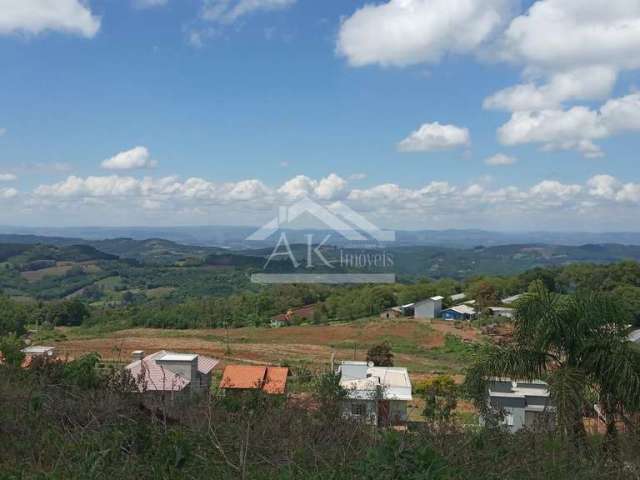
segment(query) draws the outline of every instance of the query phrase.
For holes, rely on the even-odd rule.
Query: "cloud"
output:
[[[259,11],[277,10],[287,8],[295,4],[297,0],[205,0],[202,12],[202,18],[206,20],[227,24],[233,23],[241,17]]]
[[[497,58],[522,67],[526,82],[501,90],[485,100],[484,107],[490,109],[502,109],[512,111],[527,111],[560,108],[565,102],[604,99],[611,94],[621,71],[640,69],[640,57],[636,54],[640,47],[640,3],[634,0],[591,0],[587,2],[576,0],[538,0],[532,4],[527,12],[513,19],[493,50],[497,52]]]
[[[356,181],[361,180],[367,178],[367,174],[359,172],[360,173],[355,173],[350,175],[348,179]]]
[[[499,153],[484,160],[486,165],[493,166],[503,166],[512,165],[518,162],[515,157],[506,155],[506,154]]]
[[[101,19],[93,14],[85,1],[78,0],[0,0],[0,34],[12,34],[21,33],[35,35],[48,31],[53,31],[79,35],[89,38],[95,37],[100,28]]]
[[[143,9],[150,8],[158,7],[166,5],[168,2],[168,0],[133,0],[133,5],[137,8]]]
[[[505,0],[391,0],[385,3],[365,5],[343,21],[338,34],[336,50],[339,55],[346,57],[350,65],[357,67],[373,64],[384,66],[404,66],[427,62],[436,63],[447,53],[469,53],[474,51],[498,29],[509,16],[509,2]]]
[[[14,188],[0,188],[0,199],[11,199],[17,196],[19,192]]]
[[[6,182],[13,181],[17,180],[17,176],[15,174],[5,173],[4,174],[0,173],[0,182]]]
[[[276,191],[288,200],[297,199],[308,196],[323,200],[331,200],[339,198],[345,190],[347,186],[347,182],[336,174],[332,173],[326,177],[319,180],[315,180],[303,175],[299,175],[286,182]]]
[[[604,155],[599,147],[592,142],[628,131],[640,131],[640,94],[631,94],[626,96],[609,100],[598,110],[594,110],[581,106],[576,106],[566,110],[554,109],[543,110],[538,112],[524,111],[518,111],[513,113],[509,121],[498,130],[498,140],[505,145],[514,145],[530,143],[537,143],[542,144],[545,150],[578,150],[587,157],[598,157]]]
[[[153,168],[157,166],[157,162],[151,159],[148,149],[142,146],[138,146],[129,150],[121,152],[110,158],[105,160],[101,164],[102,168],[112,170],[127,170],[149,168]]]
[[[175,223],[191,224],[210,219],[212,215],[227,215],[235,224],[253,223],[246,218],[258,218],[255,224],[268,220],[277,208],[306,196],[328,206],[339,199],[380,226],[399,225],[405,228],[435,227],[442,228],[502,226],[528,228],[533,222],[541,228],[553,225],[563,228],[582,228],[587,222],[591,229],[603,225],[614,225],[618,228],[637,225],[637,211],[640,204],[640,183],[625,182],[605,173],[592,176],[583,183],[564,183],[554,179],[544,179],[532,185],[492,187],[489,183],[456,184],[439,180],[431,180],[420,186],[408,187],[393,183],[375,185],[368,188],[350,188],[345,180],[334,174],[318,179],[301,176],[291,178],[279,187],[267,185],[258,179],[247,179],[234,182],[219,183],[196,177],[181,179],[177,177],[141,178],[125,175],[92,176],[86,177],[71,176],[60,182],[40,185],[31,192],[19,192],[14,189],[0,188],[0,199],[11,203],[11,208],[0,209],[0,218],[7,218],[8,213],[21,211],[20,206],[42,214],[47,222],[70,217],[68,212],[74,212],[74,218],[84,218],[90,221],[98,216],[110,223],[134,222],[139,224],[148,218],[164,224]],[[21,212],[17,218],[27,219]]]
[[[614,69],[604,66],[591,66],[558,73],[551,75],[549,82],[539,87],[533,82],[518,85],[501,90],[484,100],[483,105],[485,109],[516,111],[525,111],[547,109],[560,107],[563,102],[570,100],[581,100],[606,98],[613,88],[617,75]]]
[[[397,147],[400,152],[426,152],[430,151],[451,149],[470,145],[470,134],[468,129],[455,126],[456,125],[443,125],[438,122],[423,124],[419,129],[413,132],[406,138],[400,142]]]

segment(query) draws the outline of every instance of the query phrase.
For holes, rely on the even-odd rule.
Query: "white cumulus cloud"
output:
[[[532,3],[528,11],[513,19],[496,46],[497,57],[522,67],[526,82],[501,90],[485,100],[485,108],[515,111],[560,108],[564,102],[603,99],[608,97],[613,89],[620,71],[640,69],[640,57],[636,54],[640,47],[640,2],[633,0],[539,0]]]
[[[137,8],[141,8],[141,9],[158,7],[166,5],[168,2],[168,0],[133,0],[133,5]]]
[[[105,160],[101,164],[102,168],[112,170],[127,170],[149,168],[153,168],[157,166],[157,161],[150,159],[150,154],[147,148],[143,146],[138,146],[129,150],[121,152],[110,158]]]
[[[556,109],[550,109],[538,111],[518,111],[513,113],[509,121],[498,130],[498,137],[500,142],[505,145],[514,145],[530,143],[542,144],[545,150],[578,150],[588,157],[594,157],[603,156],[600,148],[592,142],[628,131],[640,131],[640,94],[631,94],[626,96],[609,100],[598,110],[592,110],[583,106],[576,106],[566,110]]]
[[[232,23],[241,17],[261,10],[275,10],[287,8],[295,4],[296,0],[205,0],[204,6],[202,12],[202,17],[207,20],[223,23]]]
[[[485,163],[490,166],[504,166],[516,164],[517,160],[515,157],[500,153],[497,154],[492,156],[485,159]]]
[[[94,37],[100,28],[100,19],[91,12],[87,2],[80,0],[0,0],[0,34],[7,34],[22,33],[35,35],[47,31],[61,32],[79,35],[89,38]]]
[[[581,183],[564,183],[554,179],[541,180],[532,185],[508,185],[497,188],[483,182],[455,184],[439,180],[431,180],[421,186],[409,187],[393,183],[378,184],[365,188],[349,188],[345,181],[335,174],[318,179],[301,176],[292,178],[279,187],[268,186],[258,179],[245,179],[234,182],[220,183],[197,177],[182,179],[177,177],[143,178],[116,175],[88,177],[70,176],[61,182],[40,185],[31,192],[19,192],[14,189],[0,188],[0,198],[7,203],[0,215],[4,219],[9,211],[20,211],[20,204],[32,211],[43,212],[44,218],[53,219],[56,213],[66,217],[70,211],[89,219],[100,216],[117,222],[122,219],[153,218],[165,222],[196,222],[215,212],[230,214],[241,224],[246,217],[262,212],[264,221],[268,220],[279,207],[308,196],[328,207],[338,201],[344,202],[377,224],[404,222],[405,229],[421,227],[415,222],[423,222],[443,228],[453,226],[478,227],[490,224],[530,227],[532,221],[541,226],[555,225],[566,228],[583,226],[588,220],[590,226],[603,225],[637,225],[637,210],[640,205],[640,183],[621,180],[602,172]]]
[[[446,53],[467,53],[472,52],[491,36],[509,17],[510,6],[507,0],[392,0],[379,4],[367,4],[342,22],[338,36],[336,49],[339,55],[345,56],[352,66],[362,66],[372,64],[378,64],[384,66],[403,66],[427,62],[437,62]]]
[[[413,132],[406,138],[398,143],[398,150],[402,152],[426,152],[430,151],[451,149],[470,145],[470,134],[468,129],[459,127],[454,125],[442,124],[438,122],[423,124],[419,129]]]
[[[287,181],[278,189],[278,193],[289,199],[298,199],[307,196],[323,200],[332,200],[340,197],[347,187],[347,181],[332,172],[331,174],[326,177],[319,180],[315,180],[303,175],[299,175]]]

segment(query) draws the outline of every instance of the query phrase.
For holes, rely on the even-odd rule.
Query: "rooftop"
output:
[[[196,354],[184,354],[162,350],[149,355],[140,360],[136,360],[125,367],[131,374],[136,381],[140,391],[181,391],[191,382],[180,375],[173,372],[169,366],[158,363],[158,361],[175,358],[183,359],[188,357],[192,359],[197,358],[197,369],[200,374],[206,375],[220,362],[216,359]],[[142,354],[143,352],[138,350],[136,353]]]
[[[21,350],[21,352],[27,355],[42,355],[46,353],[52,353],[55,349],[54,347],[48,346],[29,346]]]
[[[155,357],[157,361],[164,361],[185,362],[190,362],[198,358],[198,354],[187,354],[167,352],[163,355],[159,357]]]
[[[260,389],[269,394],[284,394],[286,389],[286,385],[288,373],[288,368],[284,367],[260,366],[238,365],[229,365],[225,368],[220,385],[220,389],[238,389],[242,390],[253,389]]]
[[[474,308],[467,306],[469,305],[462,305],[454,306],[443,311],[453,311],[462,314],[470,315],[474,315],[476,312]]]
[[[412,400],[412,391],[411,382],[406,368],[398,367],[382,367],[368,366],[361,370],[362,374],[360,378],[348,377],[340,380],[340,384],[348,393],[349,398],[356,399],[373,399],[380,388],[384,399],[391,400]],[[339,369],[341,371],[343,366],[342,364]]]

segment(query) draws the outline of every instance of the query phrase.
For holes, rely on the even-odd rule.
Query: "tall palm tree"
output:
[[[527,380],[543,379],[548,382],[560,432],[570,437],[577,447],[586,447],[586,435],[583,422],[583,412],[589,401],[589,392],[596,394],[607,426],[605,447],[615,450],[617,446],[616,415],[638,410],[640,403],[640,350],[627,339],[628,332],[627,319],[623,309],[612,297],[593,292],[583,292],[572,295],[560,295],[549,292],[539,284],[533,291],[520,300],[516,308],[513,341],[507,345],[489,348],[468,372],[467,386],[475,392],[478,405],[482,410],[486,405],[486,382],[489,377],[496,376]]]

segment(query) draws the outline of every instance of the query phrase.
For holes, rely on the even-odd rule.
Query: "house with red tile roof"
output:
[[[141,351],[134,351],[132,355],[135,360],[125,367],[131,374],[141,392],[189,392],[208,391],[211,385],[211,373],[220,360],[192,353],[176,353],[162,350],[147,356]]]
[[[286,389],[288,373],[288,368],[284,367],[262,366],[234,365],[227,365],[223,373],[223,377],[220,384],[220,389],[226,391],[236,391],[259,390],[272,395],[282,395],[286,393]]]

